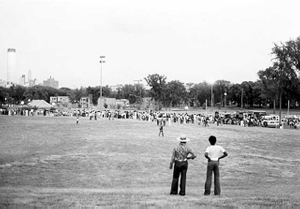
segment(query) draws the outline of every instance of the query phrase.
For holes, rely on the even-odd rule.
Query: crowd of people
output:
[[[266,120],[265,116],[258,116],[254,114],[238,114],[234,113],[220,114],[218,112],[212,113],[195,113],[171,112],[149,111],[127,110],[103,110],[75,109],[71,111],[61,111],[53,109],[36,109],[12,108],[8,109],[0,108],[0,114],[4,115],[8,115],[37,116],[57,116],[80,117],[86,117],[90,118],[90,120],[99,118],[118,119],[136,119],[138,120],[156,122],[158,126],[159,124],[167,125],[171,125],[171,123],[175,123],[186,124],[191,123],[205,126],[209,126],[209,124],[213,124],[220,125],[224,124],[237,125],[248,127],[268,127],[268,120]],[[285,126],[297,129],[300,129],[300,116],[296,116],[292,117],[287,117],[282,120],[282,122]],[[277,119],[274,117],[274,122]]]
[[[234,114],[236,113],[222,115],[217,112],[213,113],[194,113],[188,114],[187,112],[183,113],[169,112],[169,113],[157,111],[147,111],[125,110],[118,110],[88,111],[82,110],[84,111],[74,111],[72,115],[79,115],[82,117],[98,118],[119,119],[136,119],[138,120],[155,122],[159,125],[171,125],[171,123],[190,124],[188,123],[195,124],[206,126],[209,126],[209,124],[215,124],[218,126],[223,124],[238,125],[246,127],[268,127],[268,121],[265,116],[259,116],[252,114]],[[295,116],[282,119],[282,123],[286,126],[297,129],[300,129],[300,116]],[[274,121],[278,120],[278,116],[273,118]]]

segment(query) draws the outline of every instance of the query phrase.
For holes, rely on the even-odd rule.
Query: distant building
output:
[[[129,100],[127,99],[116,99],[116,108],[117,108],[119,104],[121,107],[125,107],[129,105]]]
[[[17,68],[16,55],[16,49],[12,48],[8,48],[7,51],[7,82],[8,84],[12,83],[17,84],[20,82],[18,80],[19,76]]]
[[[81,108],[91,108],[91,101],[90,97],[81,97],[79,103]]]
[[[54,81],[56,80],[50,76],[50,78],[45,81],[43,81],[43,85],[46,86],[53,87],[54,88],[58,88],[59,86],[59,82],[58,81]]]
[[[51,96],[50,99],[50,104],[56,103],[55,104],[58,106],[67,107],[71,106],[70,100],[68,96]]]
[[[29,83],[31,79],[32,81],[32,71],[30,70],[28,70],[28,83]]]
[[[37,85],[38,85],[38,80],[36,79],[32,79],[34,80],[29,80],[28,82],[28,86],[31,87]]]
[[[0,79],[0,86],[2,87],[6,87],[7,82],[4,80]]]
[[[107,109],[114,109],[116,108],[116,98],[112,98],[102,97],[102,100],[99,96],[98,101],[98,108],[101,110],[106,109],[105,107],[107,106]]]
[[[19,85],[24,86],[26,85],[26,81],[24,73],[19,80]]]
[[[27,80],[28,78],[27,82],[27,86],[31,87],[37,85],[38,85],[38,83],[37,79],[32,79],[32,72],[30,69],[28,72],[28,76]]]
[[[110,86],[111,90],[117,92],[115,91],[119,91],[117,90],[120,89],[124,86],[122,84],[118,84],[114,86]]]

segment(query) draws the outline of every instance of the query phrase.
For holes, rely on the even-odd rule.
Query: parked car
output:
[[[267,126],[265,127],[274,128],[279,128],[279,121],[277,120],[271,120],[267,121]]]

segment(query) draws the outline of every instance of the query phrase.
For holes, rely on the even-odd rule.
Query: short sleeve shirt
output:
[[[220,158],[218,157],[221,157],[225,151],[223,147],[216,145],[211,146],[207,147],[205,152],[208,153],[208,157],[209,156],[211,160],[216,161]]]
[[[171,162],[180,161],[186,161],[187,159],[188,154],[192,154],[190,155],[195,156],[194,152],[185,144],[180,144],[178,147],[174,148],[171,159]]]

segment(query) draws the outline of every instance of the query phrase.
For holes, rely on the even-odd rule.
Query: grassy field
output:
[[[165,137],[158,137],[159,130],[155,123],[135,120],[114,119],[116,120],[100,119],[91,121],[86,118],[80,118],[79,126],[75,124],[76,118],[61,117],[57,118],[37,116],[38,117],[0,116],[0,207],[70,207],[149,208],[255,208],[300,208],[300,159],[300,131],[226,125],[220,126],[212,125],[205,127],[194,124],[173,124],[164,128]],[[185,134],[192,139],[188,144],[198,156],[195,160],[189,162],[186,197],[169,195],[173,171],[168,168],[173,148],[179,144],[175,138],[181,134]],[[203,196],[206,168],[205,149],[209,144],[207,140],[210,135],[214,135],[219,139],[217,143],[225,148],[229,156],[221,161],[221,182],[222,192],[221,196]]]

